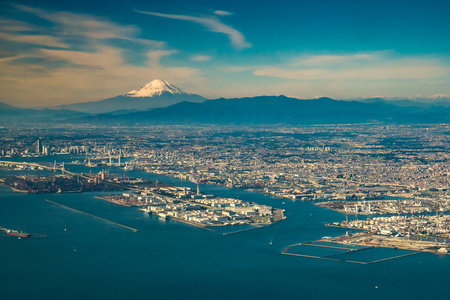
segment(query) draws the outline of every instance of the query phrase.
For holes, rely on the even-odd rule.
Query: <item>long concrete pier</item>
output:
[[[421,253],[422,252],[414,252],[412,253],[408,253],[406,254],[393,257],[386,258],[382,259],[369,262],[368,263],[368,264],[372,263],[376,263],[380,262],[394,259],[404,257],[413,255]]]
[[[313,256],[309,255],[299,254],[283,252],[282,254],[287,255],[302,257],[312,258],[328,260],[336,261],[340,261],[339,259],[331,258],[326,256],[326,257]]]
[[[235,234],[248,231],[257,229],[267,227],[265,226],[269,226],[270,225],[267,225],[263,226],[256,226],[252,228],[249,228],[241,230],[231,232],[223,233],[224,236],[227,235]]]
[[[309,242],[307,243],[302,243],[299,245],[311,246],[316,247],[327,248],[343,250],[353,251],[357,251],[366,249],[375,248],[372,246],[370,246],[357,249],[357,248],[338,247],[334,246],[329,246],[325,245],[315,244],[315,242]]]
[[[136,232],[139,230],[120,224],[106,219],[105,219],[79,210],[75,209],[59,203],[45,199],[48,202],[64,207],[77,212],[93,217],[107,222],[111,223],[115,225],[120,226],[133,231]]]

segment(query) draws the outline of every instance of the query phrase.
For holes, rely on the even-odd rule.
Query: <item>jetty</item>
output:
[[[80,213],[96,218],[106,222],[108,222],[113,224],[133,231],[133,232],[137,232],[138,230],[125,225],[114,222],[89,213],[78,210],[74,208],[69,207],[60,203],[55,202],[47,199],[45,199],[46,201],[63,207]]]
[[[376,251],[378,249],[387,249],[396,250],[397,248],[382,246],[378,244],[372,244],[350,243],[348,239],[350,237],[346,235],[345,236],[333,237],[335,238],[326,237],[319,240],[289,245],[286,249],[282,251],[282,255],[287,255],[310,258],[336,261],[340,261],[348,263],[365,264],[372,264],[414,255],[423,252],[416,249],[407,249],[403,248],[397,251],[403,251],[401,254],[397,252],[395,255],[386,255],[386,257],[370,260],[371,253],[367,253],[369,260],[360,260],[351,258],[352,254],[363,251],[370,250]],[[320,250],[317,250],[316,254],[311,249],[312,247],[321,248],[329,250],[325,255],[320,255]]]

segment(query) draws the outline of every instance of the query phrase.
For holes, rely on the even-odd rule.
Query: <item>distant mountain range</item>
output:
[[[143,124],[188,124],[195,123],[218,124],[273,124],[277,123],[288,124],[341,124],[370,122],[405,123],[425,123],[446,122],[450,121],[450,108],[434,107],[427,108],[419,106],[404,107],[382,102],[369,103],[357,101],[346,101],[323,98],[311,100],[303,100],[281,96],[259,96],[261,97],[208,100],[201,103],[182,102],[168,107],[119,115],[104,114],[83,117],[77,121],[84,122],[105,123],[112,122],[116,123]]]
[[[63,109],[84,112],[93,114],[117,112],[120,111],[121,113],[133,111],[149,110],[150,109],[169,106],[183,101],[196,102],[196,103],[205,101],[206,99],[198,95],[186,93],[179,88],[163,80],[156,79],[148,83],[141,88],[115,97],[99,101],[79,103],[55,107],[55,109]]]
[[[397,97],[393,98],[386,98],[378,97],[374,98],[358,99],[352,99],[355,101],[359,101],[369,103],[379,103],[392,104],[398,106],[405,106],[403,107],[414,106],[428,107],[437,106],[450,107],[450,95],[438,94],[433,96],[427,97],[413,97],[401,98]]]
[[[335,100],[328,98],[311,99],[307,100],[292,98],[284,96],[263,96],[248,98],[241,98],[208,100],[198,95],[187,93],[163,80],[153,80],[139,89],[131,91],[116,97],[100,101],[80,103],[55,107],[51,109],[27,109],[14,107],[0,102],[0,122],[4,123],[13,122],[51,122],[107,124],[117,123],[126,124],[191,124],[195,123],[210,124],[341,124],[374,122],[395,123],[450,123],[450,98],[446,95],[438,95],[433,98],[410,98],[406,99],[396,98],[387,99],[377,98],[346,100]]]
[[[80,118],[89,114],[84,113],[67,110],[43,109],[32,109],[20,108],[16,107],[0,102],[0,124],[23,123],[34,122],[62,122],[67,120],[70,118]]]

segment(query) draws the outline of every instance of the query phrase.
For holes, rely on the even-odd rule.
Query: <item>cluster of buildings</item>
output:
[[[427,198],[405,199],[388,200],[358,201],[333,201],[316,203],[316,205],[332,209],[342,213],[349,214],[370,215],[379,214],[377,215],[400,214],[416,214],[436,212],[445,212],[450,211],[450,196],[446,195],[445,197],[439,198]]]
[[[116,195],[104,197],[108,201],[127,206],[142,206],[141,210],[158,216],[164,218],[169,218],[201,227],[214,226],[257,224],[255,225],[270,224],[283,218],[283,214],[281,210],[274,209],[269,206],[246,202],[238,199],[217,197],[210,195],[192,191],[190,188],[168,186],[164,187],[147,188],[145,191],[138,193],[124,193],[121,195]]]
[[[20,154],[26,149],[36,148],[36,141],[41,140],[40,145],[49,146],[52,153],[88,154],[87,165],[100,164],[145,170],[152,173],[162,174],[189,180],[193,178],[199,182],[245,189],[269,194],[281,198],[296,200],[355,202],[347,205],[333,204],[339,209],[352,213],[379,213],[422,212],[438,209],[446,210],[450,184],[450,144],[449,125],[397,126],[386,126],[379,124],[361,125],[332,125],[289,127],[258,127],[206,126],[94,127],[85,126],[48,128],[35,128],[30,132],[3,132],[0,136],[0,149],[13,146]],[[369,204],[365,201],[389,198],[419,199],[432,199],[436,204],[418,206],[413,203],[374,202]],[[125,166],[119,162],[121,156],[135,158]]]
[[[332,225],[341,227],[366,230],[380,235],[401,237],[404,236],[424,236],[422,235],[445,238],[450,238],[450,216],[446,215],[442,215],[430,216],[423,215],[419,216],[394,216],[378,217],[362,220],[357,220],[332,223]]]
[[[10,149],[0,149],[0,156],[4,156],[8,157],[15,156],[25,156],[23,157],[32,156],[36,156],[59,155],[79,155],[88,154],[92,153],[89,145],[60,146],[58,147],[49,144],[48,140],[46,145],[39,139],[36,141],[28,147],[13,147]]]
[[[241,128],[241,132],[227,135],[226,128],[221,131],[215,128],[200,130],[201,134],[194,139],[184,136],[170,135],[170,142],[158,135],[158,148],[141,149],[135,153],[134,165],[150,172],[188,179],[193,177],[201,182],[257,191],[288,199],[299,200],[325,201],[382,199],[387,196],[410,198],[441,198],[447,196],[450,176],[448,144],[447,125],[423,127],[394,126],[388,127],[374,125],[366,126],[316,126],[297,128],[282,128],[272,131],[265,128]]]
[[[19,176],[9,176],[5,178],[0,178],[0,184],[10,187],[15,191],[30,193],[53,193],[99,191],[120,190],[120,188],[114,187],[104,182],[99,182],[98,177],[78,176],[69,175],[63,174],[65,175],[41,176],[33,176],[29,175]]]

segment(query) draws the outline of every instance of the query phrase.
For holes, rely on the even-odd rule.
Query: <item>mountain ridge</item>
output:
[[[257,96],[259,97],[235,98],[228,99],[222,98],[196,103],[184,101],[167,107],[118,115],[105,114],[82,118],[82,122],[110,122],[134,124],[157,124],[161,123],[180,124],[190,124],[194,123],[215,124],[312,124],[384,122],[413,123],[417,121],[424,122],[449,122],[450,108],[440,107],[429,108],[417,106],[403,107],[385,103],[366,103],[358,101],[351,101],[335,100],[325,97],[313,100],[306,100],[291,98],[284,96]]]
[[[110,113],[122,110],[146,110],[161,107],[166,107],[183,101],[198,102],[206,101],[206,99],[199,95],[188,93],[164,80],[155,79],[145,85],[137,90],[133,90],[128,92],[108,99],[63,105],[55,107],[55,109],[64,109],[77,111],[94,114],[105,113]]]
[[[138,89],[104,100],[62,105],[55,108],[34,109],[28,108],[20,108],[0,103],[0,114],[2,121],[26,119],[42,122],[51,121],[99,123],[104,122],[140,123],[155,124],[159,122],[177,124],[203,123],[216,124],[267,124],[280,123],[291,124],[385,122],[415,123],[413,122],[439,122],[450,123],[450,99],[444,94],[438,94],[423,98],[411,97],[386,99],[379,97],[360,99],[337,100],[326,97],[311,99],[299,99],[282,95],[278,96],[260,96],[252,97],[207,99],[195,94],[188,93],[164,80],[156,79],[149,82]]]

